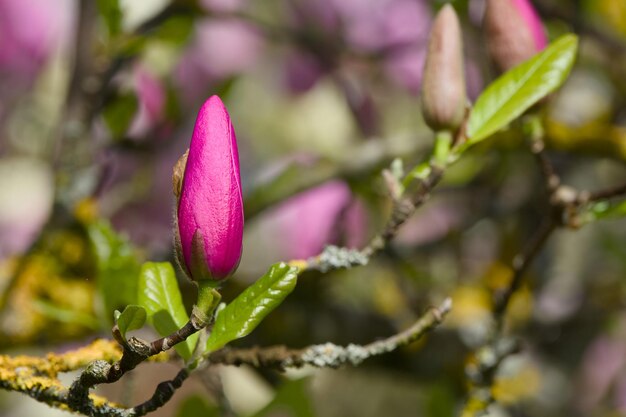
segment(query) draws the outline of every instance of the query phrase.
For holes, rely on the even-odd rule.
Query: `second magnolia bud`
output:
[[[458,18],[452,6],[446,4],[439,12],[434,21],[429,40],[428,49],[424,70],[421,95],[422,109],[425,121],[434,130],[457,130],[463,119],[466,101],[466,92],[463,55],[460,25]]]
[[[533,8],[529,0],[487,0],[484,24],[490,56],[500,71],[506,71],[530,58],[546,46],[547,41],[541,20]]]

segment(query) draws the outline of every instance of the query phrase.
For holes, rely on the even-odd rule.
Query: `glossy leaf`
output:
[[[119,235],[114,231],[109,223],[105,221],[98,221],[87,225],[87,232],[96,258],[98,286],[103,300],[104,311],[102,315],[109,320],[114,310],[122,310],[125,306],[137,303],[137,278],[139,270],[139,263],[135,251],[126,238]]]
[[[254,330],[267,315],[280,304],[296,285],[299,270],[284,263],[280,263],[272,266],[267,273],[244,291],[219,313],[216,320],[206,346],[208,352],[216,350],[236,339],[244,337]]]
[[[146,311],[143,307],[136,305],[130,305],[125,308],[123,312],[119,314],[116,318],[117,325],[123,337],[126,338],[126,332],[139,329],[145,324],[147,317]]]
[[[184,326],[189,319],[183,303],[173,267],[169,262],[156,263],[152,262],[143,263],[139,277],[138,303],[146,309],[148,321],[161,336],[167,336]],[[197,342],[198,335],[194,334],[185,341],[174,346],[179,355],[185,359],[190,358]]]
[[[576,56],[578,41],[576,35],[564,35],[536,56],[505,73],[491,84],[480,96],[476,102],[469,119],[467,131],[469,144],[477,143],[506,126],[535,104],[561,86],[570,72]]]

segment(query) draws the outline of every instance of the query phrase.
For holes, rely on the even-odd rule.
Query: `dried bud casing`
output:
[[[487,0],[484,22],[484,27],[486,34],[489,53],[496,66],[503,72],[530,58],[546,46],[547,40],[541,21],[539,17],[528,0]]]
[[[187,149],[183,155],[179,158],[175,165],[173,169],[172,181],[174,197],[175,195],[177,204],[181,193],[184,174],[188,157],[189,149]]]
[[[464,71],[463,51],[460,26],[458,18],[452,6],[447,4],[439,12],[434,21],[429,40],[428,49],[423,76],[421,98],[423,115],[426,122],[433,130],[457,130],[463,119],[466,101],[466,89]]]
[[[185,165],[183,156],[174,171],[174,193],[180,190],[177,208],[177,253],[181,265],[193,281],[209,280],[218,281],[228,278],[238,266],[241,256],[244,218],[238,152],[235,133],[227,111],[219,97],[211,96],[199,111]],[[184,174],[181,181],[177,176],[184,166]]]

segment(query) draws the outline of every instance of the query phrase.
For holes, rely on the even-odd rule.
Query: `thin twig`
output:
[[[587,200],[591,202],[608,199],[612,198],[626,195],[626,183],[618,186],[613,187],[589,193]]]
[[[84,413],[94,408],[94,403],[89,397],[89,391],[97,385],[116,382],[125,374],[133,369],[142,362],[160,353],[168,350],[177,344],[182,342],[195,333],[205,327],[208,323],[200,317],[198,311],[194,308],[190,320],[182,327],[168,336],[158,339],[149,344],[134,337],[123,343],[123,354],[120,360],[111,365],[105,361],[98,360],[91,363],[72,384],[69,389],[67,396],[70,409]],[[155,397],[164,398],[173,394],[170,389],[186,379],[180,373],[176,379],[160,385],[155,392]],[[140,409],[152,411],[148,409],[158,403],[154,401],[148,404],[142,405]]]
[[[555,223],[550,217],[544,221],[521,253],[515,256],[512,263],[513,271],[513,276],[508,286],[499,294],[495,298],[493,314],[497,321],[501,322],[512,296],[520,287],[526,271],[542,248],[551,234],[557,228]]]
[[[319,255],[302,262],[304,269],[313,269],[325,272],[340,268],[345,268],[367,264],[371,257],[386,246],[395,236],[400,228],[417,209],[427,201],[433,188],[439,183],[443,176],[444,168],[431,164],[428,176],[420,182],[418,189],[411,195],[404,196],[394,202],[393,210],[390,217],[382,231],[373,237],[365,247],[359,250],[355,249],[340,248],[335,246],[329,246]]]
[[[368,358],[393,351],[399,347],[407,345],[417,340],[440,324],[452,308],[452,301],[448,297],[439,307],[431,309],[421,317],[409,328],[388,338],[365,345],[350,344],[344,347],[329,343],[314,345],[301,349],[289,349],[283,346],[259,347],[244,349],[225,348],[208,355],[209,364],[243,365],[244,364],[256,367],[271,368],[282,370],[289,368],[298,368],[308,365],[316,367],[336,368],[345,364],[358,365]]]

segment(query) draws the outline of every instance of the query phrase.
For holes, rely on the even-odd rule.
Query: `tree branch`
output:
[[[329,343],[314,345],[301,349],[289,349],[283,346],[276,346],[261,348],[257,347],[244,349],[225,348],[212,353],[208,357],[208,363],[213,364],[220,364],[240,366],[244,364],[260,368],[274,368],[282,371],[287,368],[298,368],[308,365],[320,368],[324,367],[337,368],[345,364],[358,365],[368,358],[393,351],[399,347],[407,345],[417,340],[440,324],[452,308],[452,300],[448,298],[438,307],[434,307],[421,317],[409,328],[388,338],[365,345],[350,344],[344,347]]]

